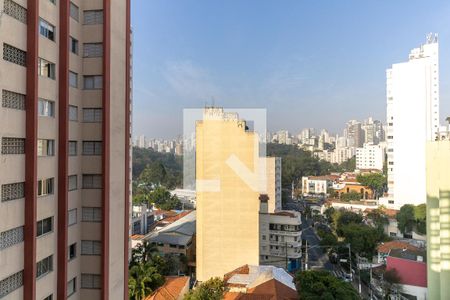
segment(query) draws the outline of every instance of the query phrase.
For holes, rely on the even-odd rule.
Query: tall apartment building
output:
[[[221,277],[228,272],[246,264],[259,265],[259,197],[260,193],[249,186],[246,181],[246,177],[236,173],[227,162],[231,156],[236,156],[250,171],[256,170],[258,161],[254,158],[255,153],[259,153],[256,133],[246,130],[245,121],[241,120],[236,114],[224,112],[222,108],[205,108],[202,121],[197,121],[196,128],[196,180],[197,198],[196,247],[196,272],[197,280],[204,281],[216,276]]]
[[[427,163],[426,167],[427,187],[427,255],[428,299],[450,299],[450,242],[449,238],[450,230],[450,170],[448,167],[450,164],[450,133],[445,136],[441,136],[439,141],[427,142]]]
[[[386,206],[398,208],[405,204],[420,204],[426,202],[426,155],[425,150],[427,141],[433,141],[436,137],[436,133],[439,129],[439,68],[437,35],[428,35],[426,44],[412,50],[409,55],[409,61],[395,64],[387,72],[387,142],[388,194]]]
[[[0,87],[2,95],[2,104],[0,108],[0,138],[1,142],[0,169],[1,200],[0,205],[0,298],[7,299],[128,299],[127,276],[128,271],[130,163],[129,159],[130,127],[130,1],[114,0],[5,0],[0,2],[0,38],[3,54],[0,64]]]
[[[371,169],[378,170],[382,171],[385,159],[385,147],[381,144],[376,145],[370,144],[364,144],[363,148],[356,148],[356,169],[360,170],[367,169]]]
[[[350,120],[347,124],[346,130],[343,132],[346,134],[344,134],[347,139],[347,146],[352,147],[362,147],[362,146],[364,142],[364,130],[363,132],[361,123],[355,120]]]

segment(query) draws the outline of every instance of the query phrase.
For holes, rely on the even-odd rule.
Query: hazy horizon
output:
[[[418,2],[412,5],[410,1],[345,2],[257,1],[233,1],[221,2],[195,1],[172,2],[163,0],[145,1],[132,1],[134,79],[133,102],[133,136],[144,134],[148,137],[171,138],[182,133],[182,108],[200,108],[208,104],[230,108],[267,108],[269,132],[285,129],[295,134],[303,128],[311,127],[341,134],[346,122],[351,119],[363,120],[370,116],[384,122],[386,113],[385,72],[392,64],[407,61],[410,50],[424,44],[427,32],[438,32],[440,44],[440,82],[441,124],[450,113],[450,11],[450,3],[443,1]]]

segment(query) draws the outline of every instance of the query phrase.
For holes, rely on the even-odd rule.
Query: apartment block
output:
[[[0,109],[0,299],[128,299],[127,282],[129,233],[130,150],[130,43],[130,1],[110,0],[5,0],[0,2],[0,41],[3,53],[0,63],[0,87],[2,98]]]
[[[436,140],[439,124],[439,48],[437,36],[430,34],[427,38],[426,43],[417,48],[411,50],[408,61],[395,64],[386,71],[387,107],[387,160],[388,182],[388,195],[386,199],[382,199],[381,203],[391,208],[399,209],[403,204],[411,204],[418,205],[426,202],[426,142]]]
[[[197,281],[204,281],[214,277],[221,277],[228,272],[246,264],[259,265],[259,199],[260,192],[251,187],[246,181],[250,177],[242,176],[230,167],[229,161],[230,157],[235,157],[252,172],[257,169],[258,160],[254,156],[258,151],[258,138],[255,132],[246,130],[245,121],[240,119],[236,113],[225,112],[222,108],[209,107],[204,109],[203,120],[196,122],[196,167],[197,213],[196,230],[197,236],[196,259]]]
[[[301,268],[301,260],[302,254],[301,247],[302,243],[301,234],[301,216],[299,212],[293,211],[284,211],[280,210],[275,212],[269,212],[268,207],[269,197],[266,195],[260,195],[260,219],[259,223],[260,229],[260,264],[280,267],[285,269],[290,272]]]

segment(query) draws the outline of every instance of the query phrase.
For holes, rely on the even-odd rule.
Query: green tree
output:
[[[184,300],[218,300],[222,299],[225,291],[225,285],[222,279],[215,277],[217,278],[212,278],[204,282],[191,291],[185,296]]]
[[[143,241],[143,242],[138,244],[135,248],[132,249],[131,261],[130,264],[132,265],[145,264],[150,262],[153,254],[157,253],[158,250],[155,244],[151,243],[147,241]]]
[[[414,207],[414,214],[416,222],[416,230],[418,234],[425,235],[426,233],[426,204],[421,204],[419,205]]]
[[[339,236],[343,236],[343,231],[342,231],[344,226],[354,223],[355,224],[359,224],[361,223],[363,219],[361,215],[357,213],[351,211],[345,210],[339,210],[335,212],[334,217],[334,222],[336,230],[336,232]]]
[[[146,167],[140,175],[139,177],[139,181],[144,183],[158,186],[162,184],[166,178],[167,174],[167,173],[164,166],[161,162],[153,162]]]
[[[391,295],[393,291],[395,291],[399,292],[401,289],[399,284],[401,283],[401,278],[396,269],[394,268],[395,269],[386,270],[383,274],[382,287],[384,295],[384,299],[388,300],[391,299]]]
[[[408,233],[412,231],[414,227],[415,223],[415,212],[414,205],[408,204],[404,204],[400,209],[396,216],[398,229],[403,233]]]
[[[360,201],[363,197],[364,196],[359,193],[354,191],[352,191],[348,193],[342,193],[340,199],[343,201],[347,201],[345,202],[352,201]]]
[[[341,233],[345,240],[344,242],[351,244],[351,249],[356,253],[369,259],[371,259],[375,253],[375,249],[379,242],[383,241],[385,238],[383,231],[379,229],[363,224],[354,223],[350,223],[341,227]]]
[[[163,284],[165,280],[163,276],[157,272],[157,269],[149,264],[139,264],[131,267],[129,274],[129,278],[128,282],[130,299],[137,300],[143,300],[149,295],[157,288]]]
[[[386,185],[386,178],[383,174],[379,173],[369,173],[371,174],[359,175],[357,177],[357,181],[363,185],[368,187],[372,190],[375,199],[378,199],[380,195],[382,195]]]
[[[173,197],[170,193],[166,188],[160,186],[160,187],[155,188],[148,196],[149,201],[150,203],[154,203],[157,207],[164,210],[181,209],[181,204],[180,200],[174,195]]]
[[[301,271],[296,274],[296,281],[299,299],[305,300],[328,299],[332,300],[334,299],[339,300],[341,299],[356,300],[360,298],[357,292],[350,283],[345,282],[337,278],[327,271],[307,270],[309,271]]]
[[[371,211],[367,214],[367,217],[372,220],[376,227],[379,227],[384,228],[384,224],[385,225],[389,224],[389,220],[387,216],[382,209],[378,208]]]
[[[333,207],[327,207],[329,208],[325,209],[324,214],[329,224],[333,223],[333,216],[335,212],[335,208]]]

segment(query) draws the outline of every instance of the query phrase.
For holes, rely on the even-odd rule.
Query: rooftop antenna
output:
[[[212,107],[215,107],[215,99],[213,95],[211,98],[212,103]]]

